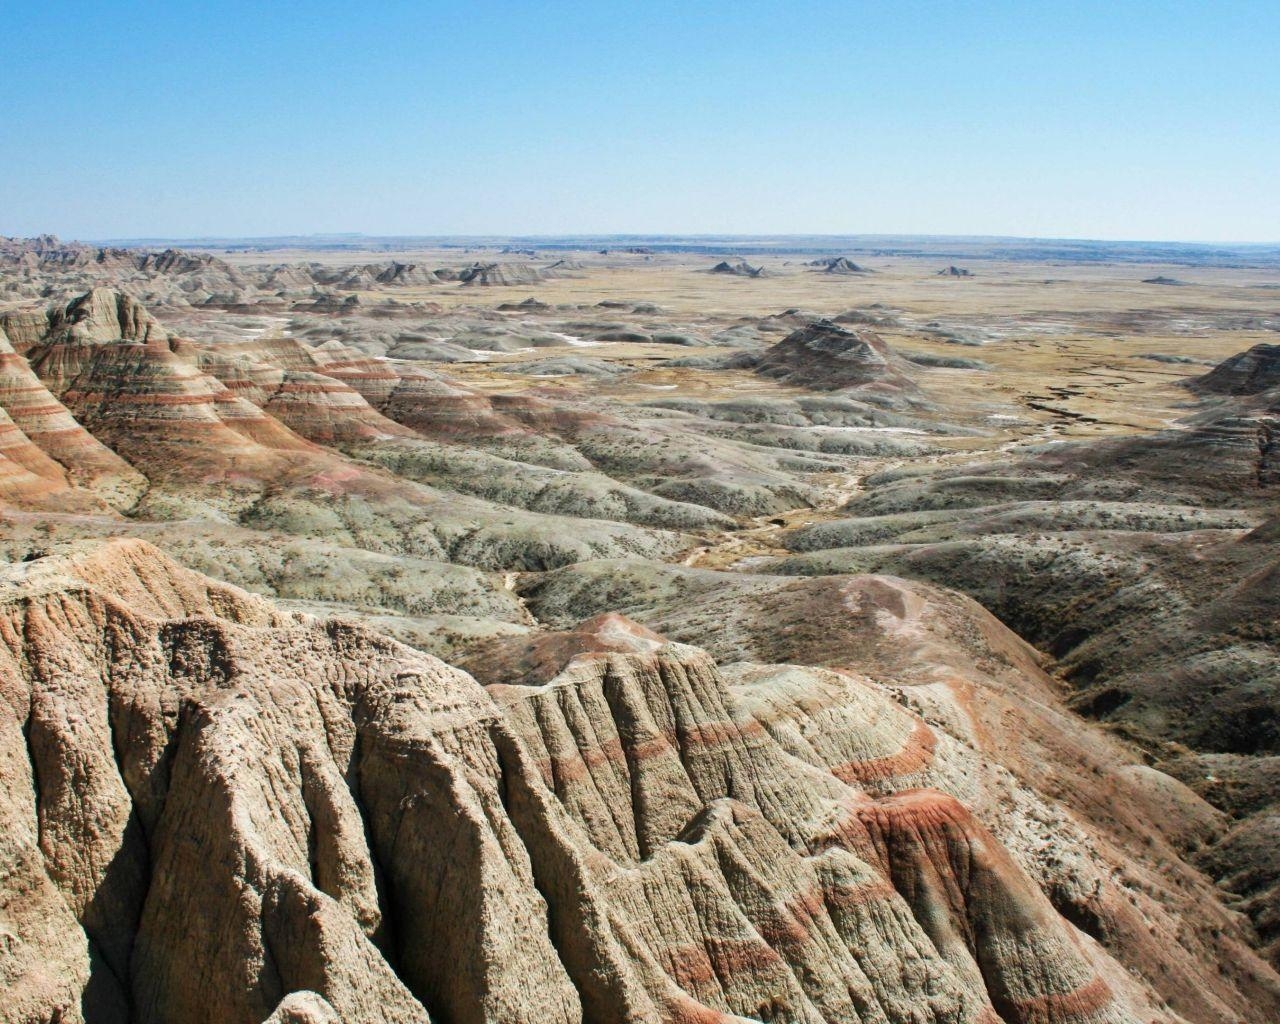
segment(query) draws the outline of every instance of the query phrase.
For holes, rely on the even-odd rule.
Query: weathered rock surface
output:
[[[755,367],[756,372],[789,384],[822,391],[869,387],[887,391],[912,393],[917,390],[905,360],[892,351],[879,336],[867,330],[855,331],[821,320],[799,329],[762,354]]]
[[[1276,396],[1262,362],[1236,359],[1187,420],[1155,434],[973,455],[1007,400],[988,396],[944,354],[905,360],[866,328],[943,339],[943,327],[874,303],[829,322],[798,307],[773,315],[690,314],[683,304],[616,300],[494,303],[457,287],[577,273],[575,262],[480,263],[461,271],[397,262],[277,264],[0,239],[0,300],[32,300],[0,321],[0,1021],[537,1021],[1071,1024],[1246,1024],[1279,1017],[1277,883],[1274,743]],[[923,580],[961,587],[1060,658],[1053,666],[974,602]],[[721,346],[715,360],[662,360],[662,344]],[[440,303],[397,301],[394,290],[436,288]],[[573,378],[530,379],[568,366]]]
[[[953,796],[918,789],[879,799],[784,746],[734,694],[709,658],[616,617],[481,650],[468,662],[485,688],[461,671],[356,627],[280,614],[263,601],[176,567],[145,544],[126,542],[12,566],[0,580],[4,862],[4,972],[12,993],[0,1019],[256,1021],[267,1020],[693,1020],[747,1017],[769,1021],[1129,1021],[1172,1018],[1099,948],[1059,916],[1037,884]]]
[[[721,521],[721,516],[593,476],[571,474],[492,494],[498,500],[525,504],[527,511],[499,509],[479,496],[453,498],[419,480],[449,484],[448,475],[411,472],[407,479],[378,469],[338,451],[391,439],[424,442],[424,433],[450,441],[500,439],[507,448],[526,438],[536,450],[557,448],[540,436],[561,411],[534,400],[481,397],[424,371],[362,356],[337,344],[314,351],[286,338],[204,347],[172,335],[129,297],[100,288],[67,306],[17,324],[24,354],[12,359],[9,405],[33,430],[29,393],[52,415],[64,406],[62,448],[48,453],[69,463],[68,444],[80,448],[75,476],[68,479],[24,433],[12,431],[8,491],[21,503],[34,503],[78,483],[96,498],[127,506],[146,492],[138,511],[162,518],[211,515],[328,540],[345,533],[360,547],[505,568],[543,568],[584,557],[676,549],[679,539],[631,523],[647,523],[679,529]],[[563,445],[575,471],[591,469],[581,455]],[[575,529],[557,520],[557,515],[580,517]],[[552,476],[529,465],[522,474]],[[595,517],[621,516],[623,523]]]
[[[1067,712],[1057,685],[1040,668],[1037,655],[977,605],[933,587],[880,576],[801,579],[614,563],[576,565],[527,582],[523,595],[541,622],[564,623],[615,608],[674,639],[699,640],[721,661],[759,663],[774,667],[730,669],[737,691],[790,750],[875,793],[929,785],[960,797],[1050,894],[1057,909],[1100,941],[1132,971],[1173,954],[1181,964],[1158,973],[1153,983],[1187,1019],[1209,1019],[1227,1012],[1235,984],[1268,1002],[1276,991],[1270,968],[1250,949],[1249,930],[1223,908],[1211,881],[1182,861],[1219,833],[1221,816],[1174,782],[1171,792],[1139,770],[1135,755]],[[861,679],[888,689],[924,719],[919,728],[908,717],[870,711],[875,701],[859,702]],[[789,690],[798,708],[780,715],[770,690]],[[807,669],[778,670],[784,664],[831,667],[839,676]],[[1224,987],[1219,971],[1227,963],[1242,972]]]
[[[1206,374],[1191,381],[1189,386],[1197,392],[1238,396],[1253,395],[1275,388],[1280,388],[1280,345],[1263,343],[1255,346],[1223,361]]]
[[[145,485],[144,477],[84,428],[36,376],[26,359],[14,350],[0,330],[0,405],[12,421],[12,426],[57,465],[58,471],[69,485],[90,490],[119,507],[130,505],[141,493]]]
[[[1280,748],[1280,538],[1272,514],[1280,489],[1275,346],[1263,344],[1224,361],[1189,384],[1202,403],[1176,427],[1151,434],[1048,446],[1015,459],[925,472],[912,469],[876,476],[848,508],[855,517],[804,527],[785,541],[799,555],[769,564],[774,571],[803,574],[890,572],[963,590],[1058,659],[1075,710],[1112,724],[1238,821],[1196,856],[1249,913],[1276,963],[1274,895],[1280,885],[1280,863],[1265,851],[1275,824],[1275,797],[1238,807],[1215,781],[1224,757],[1237,777],[1250,760],[1265,766]]]

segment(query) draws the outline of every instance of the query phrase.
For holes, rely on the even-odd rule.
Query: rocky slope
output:
[[[828,321],[820,321],[800,328],[762,354],[755,366],[756,372],[787,384],[819,391],[866,388],[892,395],[916,393],[917,389],[904,360],[870,330],[855,331]]]
[[[476,651],[464,672],[354,626],[281,614],[263,601],[182,569],[135,541],[12,565],[0,580],[3,806],[6,1021],[458,1020],[1099,1021],[1174,1020],[1158,996],[1055,910],[1044,889],[958,799],[930,786],[950,742],[868,684],[837,676],[794,680],[794,671],[739,671],[732,686],[707,655],[615,617]],[[1232,990],[1216,978],[1202,997],[1203,1019],[1237,1019],[1212,993]],[[790,723],[831,721],[805,741]]]
[[[49,300],[0,312],[0,971],[0,1021],[719,1021],[1243,1024],[1280,1015],[1276,952],[1275,779],[1268,718],[1275,645],[1274,392],[1235,372],[1174,431],[959,460],[987,431],[944,388],[973,369],[925,370],[869,331],[890,318],[849,314],[846,328],[795,308],[772,316],[687,318],[638,301],[457,309],[377,298],[378,290],[458,287],[458,272],[406,263],[293,264],[242,272],[239,301],[160,302],[163,321],[124,291],[100,286],[63,302],[57,288],[90,274],[151,283],[157,296],[222,268],[182,253],[87,252],[49,240],[0,249],[50,289]],[[774,543],[733,573],[693,567],[768,538]],[[282,316],[258,315],[268,277]],[[674,344],[712,350],[681,361],[661,353]],[[1061,657],[1052,664],[999,620]]]
[[[522,390],[493,393],[473,390],[421,361],[373,356],[332,336],[300,340],[273,334],[240,340],[195,341],[166,326],[126,293],[100,287],[65,303],[0,311],[0,326],[12,352],[0,352],[0,412],[4,413],[0,495],[8,519],[3,545],[16,557],[51,537],[95,537],[134,532],[225,578],[289,600],[339,606],[443,654],[471,637],[525,626],[498,572],[544,569],[601,556],[671,557],[701,534],[735,529],[739,517],[768,514],[818,500],[811,474],[843,470],[866,450],[867,435],[847,432],[811,443],[792,427],[785,436],[739,435],[707,416],[678,414],[656,406],[623,416],[606,403],[553,400]],[[259,555],[273,546],[310,567],[305,576]],[[401,558],[404,581],[389,587],[387,563]],[[876,420],[873,407],[849,402],[863,423]],[[410,590],[435,596],[433,603],[404,599]],[[459,590],[461,566],[477,570]],[[544,336],[563,348],[573,335]]]
[[[1259,344],[1248,350],[1223,361],[1208,373],[1190,382],[1192,389],[1205,394],[1219,394],[1235,396],[1252,396],[1280,388],[1280,345],[1268,344]]]
[[[1280,869],[1266,845],[1274,827],[1274,786],[1241,803],[1217,772],[1237,779],[1254,762],[1264,772],[1280,748],[1280,544],[1273,513],[1280,489],[1273,346],[1259,345],[1190,382],[1205,401],[1174,430],[1108,441],[1054,445],[1020,458],[956,470],[885,472],[848,506],[852,517],[798,530],[785,541],[798,555],[771,564],[776,571],[800,574],[892,572],[953,587],[972,595],[1020,633],[1054,655],[1073,688],[1072,707],[1120,729],[1238,820],[1230,838],[1201,858],[1253,917],[1274,959],[1280,930],[1274,907]]]

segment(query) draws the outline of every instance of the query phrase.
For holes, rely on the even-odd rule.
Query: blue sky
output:
[[[310,3],[45,3],[14,0],[4,13],[5,67],[0,80],[0,234],[54,233],[89,239],[358,231],[372,234],[737,233],[967,233],[1096,238],[1280,241],[1280,2],[1071,2],[617,3]]]

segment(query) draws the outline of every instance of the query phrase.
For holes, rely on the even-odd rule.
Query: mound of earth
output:
[[[1207,373],[1188,382],[1188,386],[1199,393],[1235,396],[1252,396],[1274,389],[1280,390],[1280,344],[1261,343],[1223,361]]]
[[[872,273],[870,269],[860,266],[845,256],[821,259],[809,262],[808,265],[827,273],[838,275],[862,275]]]
[[[1144,353],[1139,355],[1140,358],[1173,365],[1193,365],[1208,362],[1212,362],[1193,357],[1166,353]]]
[[[497,310],[504,311],[541,312],[550,310],[552,308],[550,304],[541,301],[531,296],[520,302],[510,303],[503,303],[497,306]]]
[[[544,274],[537,268],[528,264],[496,263],[483,264],[477,263],[458,272],[457,279],[463,286],[521,286],[536,283],[544,279]]]
[[[903,352],[903,358],[914,364],[930,367],[954,369],[985,370],[992,369],[989,365],[980,360],[951,356],[942,356],[930,353],[915,353]]]
[[[378,284],[417,287],[439,283],[439,279],[432,270],[419,264],[411,264],[392,262],[374,275],[374,279]]]
[[[627,367],[602,360],[576,356],[566,356],[533,362],[505,364],[504,371],[518,373],[536,377],[583,376],[602,378],[612,378],[629,371]]]
[[[358,296],[353,295],[342,297],[329,293],[321,292],[312,296],[310,302],[298,302],[291,307],[294,312],[300,312],[326,314],[345,314],[358,311],[362,305]]]
[[[734,262],[722,261],[710,268],[709,273],[753,278],[768,276],[764,267],[752,266],[744,260]]]
[[[855,331],[826,320],[819,320],[795,331],[762,354],[754,367],[755,372],[790,385],[822,391],[868,388],[901,394],[910,394],[918,390],[909,373],[910,364],[899,356],[877,335],[870,331]]]

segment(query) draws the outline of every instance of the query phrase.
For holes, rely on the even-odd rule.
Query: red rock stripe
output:
[[[921,772],[931,763],[937,744],[937,737],[923,721],[916,721],[912,731],[900,751],[895,754],[832,766],[831,770],[836,777],[849,784],[883,780]]]
[[[550,782],[553,777],[563,782],[575,781],[589,774],[589,765],[597,765],[611,760],[621,764],[626,762],[628,752],[634,760],[644,761],[669,751],[695,747],[708,750],[731,745],[737,737],[747,738],[762,734],[762,727],[754,721],[740,725],[733,723],[724,724],[714,723],[693,728],[683,733],[665,730],[656,736],[636,742],[625,748],[621,741],[609,741],[604,745],[567,755],[538,759],[537,764],[545,780]]]
[[[702,945],[673,947],[659,952],[660,958],[666,962],[669,975],[681,988],[694,988],[726,975],[751,974],[767,968],[774,968],[782,963],[781,957],[765,944],[748,940],[705,937]]]
[[[1113,993],[1103,978],[1097,977],[1090,983],[1070,992],[1047,994],[1022,1000],[1011,1001],[1017,1012],[1018,1018],[1026,1024],[1060,1024],[1066,1020],[1088,1018],[1113,1000]]]

